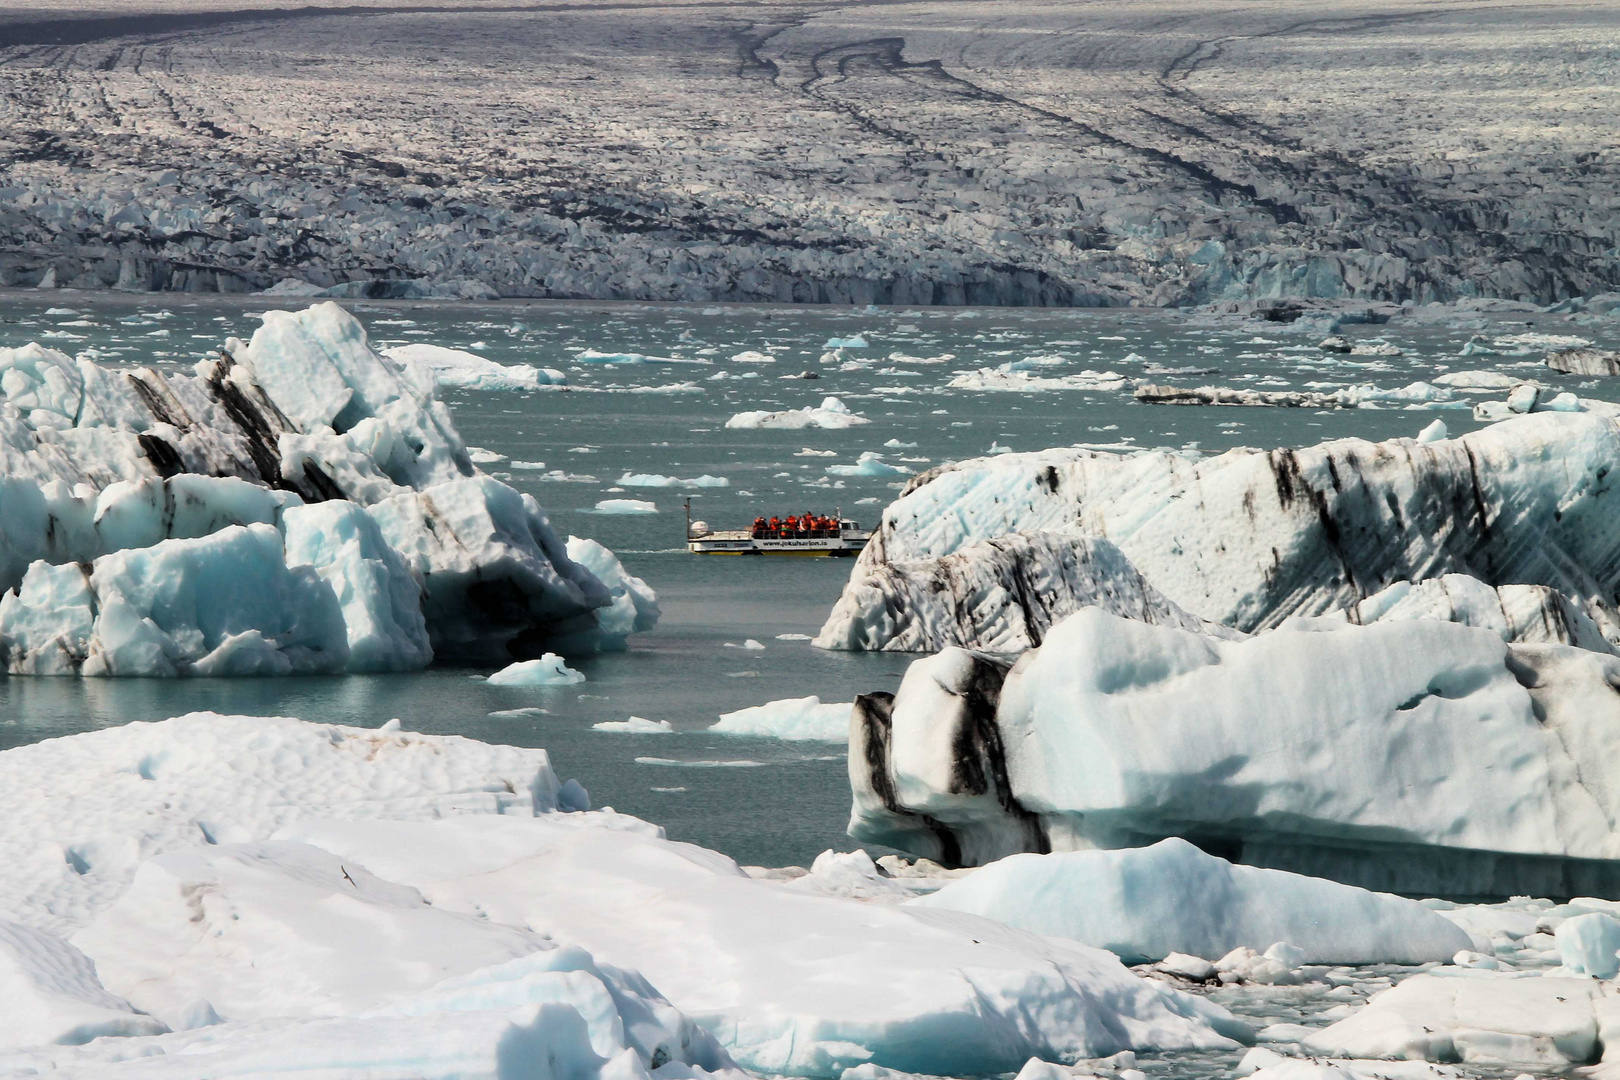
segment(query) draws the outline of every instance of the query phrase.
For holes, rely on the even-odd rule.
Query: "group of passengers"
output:
[[[801,515],[790,515],[785,520],[775,516],[768,519],[761,517],[755,519],[752,528],[753,537],[759,539],[794,539],[830,537],[838,535],[839,525],[837,519],[808,512]]]

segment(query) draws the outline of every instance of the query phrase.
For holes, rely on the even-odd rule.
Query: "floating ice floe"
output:
[[[641,734],[657,734],[672,733],[676,730],[668,720],[653,720],[637,716],[632,716],[624,721],[604,721],[592,725],[592,730],[614,733]]]
[[[439,658],[506,659],[512,642],[567,638],[575,648],[592,649],[593,611],[611,602],[599,580],[570,560],[535,500],[478,473],[434,390],[433,372],[420,361],[398,362],[373,350],[360,323],[334,303],[296,313],[269,311],[249,344],[231,338],[218,359],[201,361],[191,376],[112,370],[34,345],[0,351],[0,590],[18,590],[32,573],[29,595],[14,591],[0,625],[0,655],[13,673],[167,674],[409,669]],[[247,598],[248,579],[219,589],[217,546],[249,543],[238,534],[211,540],[224,530],[270,526],[255,535],[256,585],[279,593]],[[309,628],[335,603],[349,658],[323,645],[315,654],[292,621]],[[53,627],[41,600],[60,587],[77,595]],[[273,613],[293,581],[306,581],[298,613]],[[110,604],[115,577],[133,606]]]
[[[955,376],[946,384],[948,388],[982,391],[1030,392],[1072,390],[1095,391],[1115,391],[1135,387],[1136,380],[1128,379],[1114,372],[1097,372],[1089,370],[1065,376],[1042,376],[1015,365],[1019,362],[994,369],[985,368]]]
[[[433,371],[438,387],[483,390],[526,390],[567,385],[567,376],[559,370],[522,365],[502,365],[470,352],[423,343],[413,343],[382,350],[382,354],[404,365],[414,363],[424,364]]]
[[[822,348],[831,349],[855,348],[860,349],[868,348],[868,343],[862,335],[858,334],[847,338],[830,337]]]
[[[897,694],[858,697],[851,731],[852,835],[950,863],[983,863],[1015,852],[1134,846],[1172,836],[1212,837],[1248,861],[1388,891],[1434,895],[1602,894],[1620,885],[1620,834],[1612,825],[1620,804],[1606,786],[1589,782],[1620,747],[1620,704],[1609,685],[1620,678],[1620,657],[1561,645],[1506,644],[1495,630],[1430,620],[1394,619],[1357,627],[1337,620],[1295,620],[1267,633],[1233,641],[1086,608],[1061,621],[1012,668],[983,654],[952,648],[910,665]]]
[[[583,673],[568,667],[562,657],[548,652],[544,657],[531,660],[515,662],[489,676],[488,684],[498,686],[562,686],[573,685],[587,681]]]
[[[864,451],[854,465],[828,465],[825,470],[829,475],[861,477],[891,477],[911,475],[911,470],[884,462],[884,454],[872,451]]]
[[[577,362],[586,363],[628,365],[659,364],[677,364],[708,365],[712,363],[709,359],[701,357],[681,358],[622,352],[602,352],[589,348],[574,354],[574,358]]]
[[[1429,382],[1435,385],[1463,390],[1475,390],[1484,391],[1502,389],[1509,389],[1524,382],[1523,378],[1517,378],[1501,372],[1472,370],[1449,372],[1432,377]]]
[[[703,474],[695,478],[685,479],[657,474],[634,474],[626,472],[618,479],[618,484],[625,487],[681,488],[720,488],[731,486],[728,478],[708,474]]]
[[[779,429],[794,430],[812,427],[833,430],[838,430],[869,423],[868,419],[853,412],[838,398],[829,396],[818,407],[771,412],[767,411],[754,411],[737,413],[728,420],[725,426],[731,429]]]
[[[849,736],[850,703],[822,703],[818,695],[803,698],[778,700],[720,715],[718,722],[707,730],[713,734],[759,736],[794,741],[819,741],[846,742]]]
[[[623,499],[605,499],[597,502],[594,507],[595,512],[605,514],[653,514],[659,512],[655,503],[645,500]]]
[[[912,621],[882,616],[941,575],[937,561],[977,544],[1016,533],[1046,532],[1055,538],[1031,554],[1051,558],[1061,536],[1106,538],[1129,560],[1115,570],[1124,592],[1141,590],[1128,579],[1139,577],[1188,613],[1247,632],[1276,625],[1292,614],[1319,614],[1350,606],[1395,583],[1463,572],[1490,585],[1540,584],[1577,601],[1612,642],[1620,630],[1611,598],[1620,588],[1620,503],[1609,479],[1620,459],[1620,423],[1596,414],[1539,413],[1437,442],[1340,440],[1298,450],[1234,450],[1210,458],[1160,451],[1120,455],[1076,448],[1004,455],[939,466],[913,479],[883,515],[819,637],[826,645],[877,648]],[[1059,591],[1077,583],[1070,596],[1045,590],[1049,611],[1084,604],[1086,574],[1048,578]],[[959,563],[978,557],[1016,569],[1018,560],[997,549],[977,549]],[[992,582],[1004,575],[991,564],[974,575]]]
[[[1416,975],[1375,996],[1364,1008],[1303,1040],[1302,1049],[1314,1055],[1349,1058],[1444,1061],[1560,1069],[1596,1061],[1604,1046],[1599,1031],[1612,1025],[1620,1006],[1611,986],[1591,979],[1474,977],[1459,972]]]
[[[1283,871],[1231,864],[1179,839],[1167,839],[1147,848],[1016,855],[999,860],[910,904],[972,912],[1018,928],[1107,948],[1129,963],[1158,961],[1175,952],[1215,961],[1242,947],[1262,952],[1281,941],[1298,951],[1293,964],[1414,964],[1446,960],[1475,944],[1464,930],[1414,901]]]
[[[753,881],[722,854],[665,840],[657,827],[610,812],[588,812],[578,784],[558,785],[543,751],[490,746],[459,738],[200,714],[48,741],[0,753],[0,776],[13,792],[45,775],[52,781],[12,814],[0,843],[7,867],[0,903],[26,930],[0,929],[0,958],[23,956],[21,978],[0,960],[8,1007],[0,1046],[7,1068],[99,1077],[304,1072],[335,1076],[489,1077],[554,1074],[593,1080],[698,1080],[715,1071],[739,1080],[732,1059],[758,1073],[837,1079],[852,1065],[938,1074],[1012,1072],[1032,1057],[1067,1063],[1135,1049],[1233,1048],[1250,1033],[1217,1005],[1133,974],[1108,952],[1010,929],[971,914],[880,906]],[[119,1034],[78,1048],[49,1044],[76,1032]]]

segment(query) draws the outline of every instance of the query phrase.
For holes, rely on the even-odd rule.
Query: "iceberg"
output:
[[[1620,351],[1591,348],[1588,341],[1582,345],[1558,350],[1547,355],[1544,361],[1547,367],[1563,373],[1587,376],[1611,376],[1620,374]]]
[[[659,512],[655,503],[645,500],[623,499],[607,499],[598,501],[595,505],[594,512],[604,514],[651,514]]]
[[[676,730],[670,722],[661,720],[652,720],[637,716],[631,716],[624,721],[604,721],[592,725],[592,730],[614,733],[637,734],[659,734],[672,733]]]
[[[1014,855],[990,864],[909,904],[975,913],[1018,928],[1109,949],[1128,963],[1160,961],[1174,952],[1215,961],[1240,948],[1262,950],[1283,941],[1298,951],[1293,964],[1415,964],[1446,960],[1474,943],[1464,930],[1414,901],[1298,874],[1228,863],[1176,837],[1145,848]]]
[[[566,548],[569,559],[589,570],[608,591],[611,599],[609,606],[595,610],[601,647],[605,649],[623,649],[630,634],[652,630],[661,615],[656,593],[644,580],[629,574],[611,551],[596,541],[569,535]]]
[[[351,656],[343,608],[329,583],[311,566],[288,566],[279,533],[269,525],[233,526],[201,538],[167,540],[149,548],[134,548],[100,557],[89,571],[81,564],[33,564],[18,589],[0,597],[0,650],[10,673],[87,676],[320,674],[344,671]]]
[[[619,478],[618,484],[625,487],[682,488],[716,488],[729,487],[731,482],[727,478],[710,474],[703,474],[697,477],[686,479],[658,474],[634,474],[626,472]]]
[[[875,589],[897,609],[933,570],[935,560],[1011,533],[1037,533],[1111,540],[1145,582],[1190,614],[1246,632],[1274,627],[1292,615],[1317,615],[1351,606],[1392,585],[1457,573],[1491,585],[1545,585],[1582,604],[1610,641],[1620,640],[1620,621],[1611,598],[1620,592],[1620,541],[1613,474],[1620,457],[1620,421],[1589,413],[1524,415],[1456,438],[1433,442],[1338,440],[1299,450],[1234,450],[1212,457],[1165,451],[1116,454],[1077,448],[999,455],[936,467],[913,478],[884,512],[821,636],[824,641],[882,648],[882,639],[846,624],[853,615],[875,608],[870,598],[849,604],[851,595]]]
[[[820,648],[930,652],[953,646],[1009,655],[1040,644],[1051,625],[1084,606],[1097,606],[1122,617],[1230,637],[1239,633],[1193,616],[1155,590],[1108,540],[1044,532],[1015,533],[970,545],[940,558],[878,564],[866,578],[845,588],[814,644]]]
[[[821,703],[819,696],[812,695],[804,698],[776,700],[721,715],[717,723],[707,729],[711,734],[761,736],[796,741],[819,741],[846,742],[849,736],[852,703]]]
[[[382,354],[404,366],[415,363],[422,364],[432,370],[437,385],[442,388],[506,391],[538,389],[542,387],[558,387],[567,385],[567,376],[559,370],[528,365],[502,365],[471,352],[423,343],[413,343],[382,350]]]
[[[727,429],[774,429],[797,430],[813,427],[831,430],[840,430],[869,423],[868,419],[853,412],[837,397],[829,396],[824,398],[820,406],[801,409],[777,411],[748,411],[735,414],[724,424]]]
[[[534,498],[488,477],[478,476],[394,496],[367,508],[386,540],[423,583],[422,609],[436,657],[494,662],[559,648],[571,652],[592,652],[600,637],[595,611],[612,603],[608,589],[583,567],[568,558],[564,544]]]
[[[1620,707],[1610,686],[1620,679],[1620,658],[1564,645],[1505,643],[1495,630],[1449,622],[1397,619],[1358,626],[1331,619],[1295,619],[1270,632],[1235,641],[1121,617],[1088,607],[1063,620],[1014,663],[952,647],[910,665],[897,694],[857,697],[849,756],[854,801],[849,833],[953,865],[982,864],[1012,853],[1134,847],[1178,835],[1234,862],[1288,870],[1387,892],[1432,895],[1603,895],[1620,885],[1620,835],[1611,824],[1620,805],[1600,778],[1620,736]]]
[[[401,362],[373,350],[360,323],[335,304],[325,302],[298,313],[268,311],[248,344],[230,338],[218,358],[198,362],[191,375],[164,375],[150,368],[118,371],[34,345],[0,351],[0,591],[12,592],[10,626],[26,628],[27,641],[0,636],[0,648],[13,672],[108,674],[257,673],[345,670],[329,649],[313,660],[283,628],[256,615],[230,634],[257,633],[230,646],[232,659],[204,660],[224,639],[187,640],[190,630],[161,629],[172,641],[124,651],[113,665],[87,664],[88,620],[102,622],[101,641],[110,642],[122,614],[71,603],[52,627],[46,609],[20,598],[26,575],[36,598],[55,588],[77,588],[64,568],[142,549],[155,554],[119,564],[126,576],[140,566],[189,579],[172,587],[206,599],[217,563],[209,562],[210,544],[185,544],[236,529],[266,527],[280,533],[282,571],[256,580],[283,591],[254,601],[261,607],[290,596],[282,579],[304,578],[311,567],[339,598],[352,671],[422,667],[434,657],[509,660],[561,642],[585,651],[597,646],[593,611],[611,603],[607,588],[571,560],[535,500],[478,473],[435,390],[432,368],[409,355]],[[373,519],[375,529],[348,511],[308,512],[300,508],[343,503]],[[168,615],[142,612],[140,618],[159,626]]]
[[[539,659],[515,662],[488,677],[489,685],[504,686],[560,686],[573,685],[586,681],[585,676],[580,672],[567,666],[562,657],[551,652]]]
[[[376,521],[354,503],[334,501],[290,509],[283,515],[286,562],[296,566],[311,566],[332,589],[341,608],[348,645],[347,671],[401,671],[425,667],[434,656],[421,606],[423,583],[385,539]]]
[[[1572,972],[1588,975],[1598,979],[1613,980],[1620,970],[1620,922],[1605,912],[1589,912],[1566,919],[1558,925],[1554,933],[1563,967]]]
[[[861,477],[890,477],[911,475],[911,471],[903,467],[889,464],[883,461],[884,454],[872,451],[863,451],[855,465],[828,465],[825,470],[829,475]]]

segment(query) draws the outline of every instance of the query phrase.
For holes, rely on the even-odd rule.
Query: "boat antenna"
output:
[[[686,539],[691,540],[691,514],[690,497],[688,496],[685,500],[686,534]]]

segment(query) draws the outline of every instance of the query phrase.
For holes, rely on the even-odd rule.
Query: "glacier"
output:
[[[1616,529],[1614,465],[1620,461],[1620,422],[1591,412],[1522,415],[1456,438],[1436,441],[1342,439],[1298,450],[1233,450],[1213,457],[1167,450],[1119,454],[1076,448],[998,455],[936,467],[914,478],[887,509],[817,640],[835,648],[882,648],[909,635],[931,643],[938,635],[911,630],[910,607],[938,581],[970,581],[927,605],[924,621],[954,620],[959,644],[989,647],[1000,627],[971,611],[974,585],[995,586],[1027,565],[983,544],[1022,534],[1042,534],[1041,551],[1026,562],[1050,611],[1072,610],[1088,601],[1099,577],[1118,576],[1121,594],[1146,584],[1189,614],[1248,633],[1276,626],[1286,618],[1346,609],[1395,584],[1463,573],[1491,586],[1538,585],[1556,590],[1581,607],[1610,641],[1620,640],[1620,529]],[[1082,541],[1102,537],[1125,557],[1081,574],[1061,568],[1064,537],[1075,547],[1072,563],[1093,553]],[[957,597],[970,599],[967,619],[949,614]],[[984,623],[991,636],[980,641],[975,623]]]
[[[1092,606],[1067,617],[1015,661],[953,647],[910,664],[897,693],[857,697],[850,744],[851,835],[952,864],[980,864],[1012,853],[1134,847],[1177,835],[1236,862],[1299,872],[1387,892],[1435,895],[1601,895],[1620,887],[1620,833],[1611,825],[1620,806],[1604,777],[1620,736],[1620,657],[1564,645],[1509,643],[1494,629],[1425,619],[1389,619],[1358,626],[1332,618],[1290,620],[1272,631],[1237,640],[1126,619]]]
[[[582,811],[544,752],[403,731],[396,721],[376,730],[206,713],[59,738],[0,752],[0,784],[29,793],[0,832],[0,982],[32,1011],[0,1017],[0,1070],[122,1077],[303,1071],[341,1078],[554,1075],[596,1080],[742,1080],[742,1072],[835,1079],[856,1064],[908,1071],[1014,1072],[1032,1057],[1068,1063],[1132,1049],[1234,1049],[1253,1035],[1220,1006],[1132,972],[1109,952],[1013,929],[970,914],[876,905],[757,882],[723,854],[667,840],[659,827],[609,810]]]
[[[535,499],[477,471],[435,389],[436,376],[415,345],[384,355],[373,349],[360,322],[330,301],[299,312],[269,311],[248,343],[229,338],[217,358],[198,362],[192,375],[113,369],[33,344],[0,351],[0,642],[0,656],[13,674],[158,675],[410,670],[438,658],[498,664],[554,648],[576,653],[623,647],[626,635],[648,627],[657,602],[643,582],[630,586],[610,553],[590,555],[616,581],[611,587],[573,559]],[[249,557],[254,581],[228,581],[228,564]],[[633,590],[633,618],[619,609]]]

